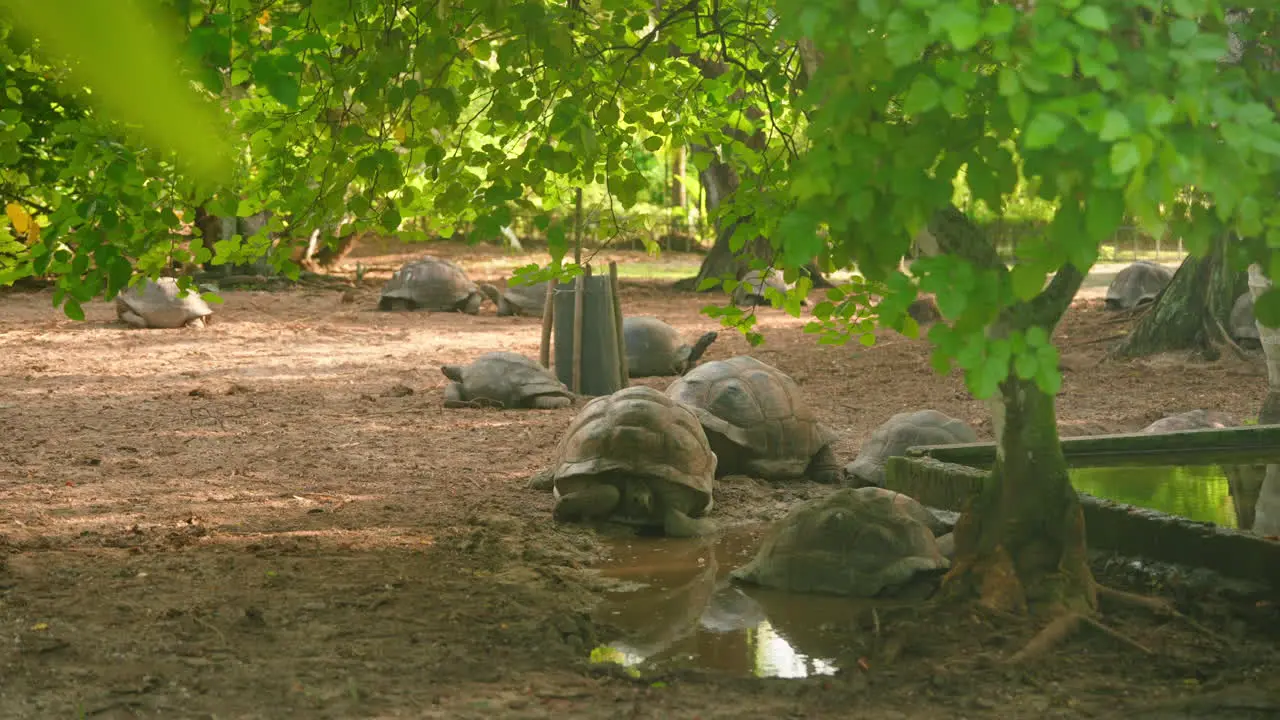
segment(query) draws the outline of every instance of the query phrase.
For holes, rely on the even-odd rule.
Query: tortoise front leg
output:
[[[463,399],[462,390],[462,385],[456,382],[452,382],[445,385],[444,390],[444,408],[461,408],[472,407],[472,403]]]
[[[806,475],[814,481],[823,484],[838,484],[842,478],[842,469],[831,445],[827,445],[813,457],[806,471]]]
[[[553,516],[556,521],[567,522],[586,520],[603,520],[608,518],[619,504],[622,495],[616,486],[606,483],[600,483],[565,495],[561,496],[554,509]]]
[[[549,469],[545,469],[534,474],[527,482],[527,488],[538,491],[549,491],[553,489],[554,483],[554,468]]]
[[[545,396],[538,396],[532,399],[532,407],[536,409],[554,409],[568,407],[572,404],[572,399],[567,397],[555,395],[547,395]]]
[[[464,305],[460,308],[462,312],[473,315],[477,315],[482,304],[484,296],[480,293],[476,292],[471,295],[467,300]]]
[[[139,329],[145,329],[148,327],[144,318],[131,310],[126,310],[117,314],[119,319],[131,327]]]
[[[204,317],[198,317],[192,319],[185,323],[186,327],[197,329],[202,329],[206,326],[206,322]]]
[[[668,507],[665,511],[663,517],[664,532],[668,537],[677,538],[694,538],[713,534],[716,528],[712,521],[704,518],[692,518],[680,510]]]

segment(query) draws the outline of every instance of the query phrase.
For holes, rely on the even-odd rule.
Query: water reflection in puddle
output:
[[[603,625],[618,629],[618,635],[592,653],[593,660],[633,667],[694,667],[747,675],[790,678],[832,674],[867,654],[873,642],[871,600],[787,593],[729,584],[728,572],[750,561],[768,526],[731,529],[719,538],[695,539],[632,537],[608,539],[610,559],[597,570],[620,583],[599,606],[596,617]],[[1280,464],[1270,464],[1175,466],[1078,467],[1070,470],[1074,488],[1102,498],[1270,536],[1280,534]]]
[[[1081,467],[1069,470],[1072,483],[1077,490],[1102,498],[1151,509],[1197,521],[1210,522],[1226,527],[1252,531],[1262,535],[1280,535],[1280,464],[1234,465]]]
[[[621,635],[592,653],[593,660],[618,663],[630,667],[695,667],[753,676],[790,678],[834,674],[844,658],[857,658],[863,623],[873,605],[869,601],[825,596],[792,594],[729,584],[728,572],[748,562],[766,531],[765,526],[731,530],[718,538],[695,540],[637,537],[609,540],[611,559],[598,567],[602,575],[622,581],[617,589],[608,593],[596,612],[599,621],[620,631]]]

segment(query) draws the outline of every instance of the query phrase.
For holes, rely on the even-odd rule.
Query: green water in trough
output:
[[[1239,523],[1228,477],[1221,465],[1197,466],[1114,467],[1078,468],[1069,472],[1075,490],[1114,501],[1151,509],[1197,521],[1212,522],[1226,527],[1237,528]]]
[[[1075,490],[1101,498],[1158,511],[1196,521],[1213,523],[1233,529],[1252,530],[1255,522],[1255,507],[1259,502],[1268,463],[1280,463],[1280,456],[1251,457],[1249,463],[1202,465],[1122,465],[1098,467],[1076,467],[1068,471]],[[1265,534],[1270,534],[1270,530],[1259,528]]]

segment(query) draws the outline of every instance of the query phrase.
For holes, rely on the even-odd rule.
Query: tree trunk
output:
[[[1164,352],[1193,350],[1212,360],[1218,358],[1220,345],[1229,340],[1226,329],[1234,302],[1247,288],[1247,272],[1232,268],[1226,257],[1227,244],[1224,238],[1215,243],[1209,254],[1199,258],[1190,256],[1185,259],[1171,281],[1159,295],[1127,337],[1111,350],[1112,357],[1123,358],[1138,357]]]
[[[672,156],[672,181],[670,190],[671,194],[670,204],[675,207],[686,208],[688,203],[687,190],[685,185],[686,163],[686,148],[683,144],[674,149]]]
[[[956,560],[943,585],[953,597],[976,597],[985,605],[1010,612],[1053,613],[1070,610],[1088,611],[1096,607],[1095,584],[1087,562],[1084,521],[1078,497],[1071,485],[1058,437],[1054,400],[1030,381],[1022,381],[1013,372],[990,402],[997,445],[997,457],[988,482],[966,505],[956,529]],[[1058,271],[1048,286],[1037,297],[1005,309],[989,331],[994,337],[1039,325],[1051,335],[1083,281],[1085,275],[1069,264]],[[938,246],[929,249],[962,257],[981,267],[994,268],[1002,263],[990,238],[953,206],[937,213],[928,227]]]
[[[1280,339],[1280,328],[1269,328],[1257,322],[1259,334],[1268,371],[1268,391],[1259,413],[1258,423],[1262,425],[1280,424],[1280,347],[1276,347]],[[1248,271],[1249,290],[1255,301],[1272,285],[1272,281],[1263,272],[1260,266],[1253,264]]]
[[[724,227],[716,220],[716,240],[695,277],[677,281],[674,285],[677,290],[697,290],[704,279],[729,275],[740,279],[751,257],[770,262],[773,258],[773,249],[767,238],[758,236],[747,243],[737,255],[731,250],[730,239],[739,225],[751,218],[749,216]],[[698,174],[705,192],[707,213],[713,213],[737,191],[741,181],[733,168],[710,147],[692,143],[691,151],[711,153],[717,156],[707,168]],[[709,62],[700,58],[689,56],[691,63],[700,68],[704,78],[716,79],[728,69],[724,62]],[[766,134],[762,130],[749,137],[734,128],[727,131],[753,149],[762,150],[766,141]],[[815,288],[834,287],[822,274],[816,263],[811,261],[804,266],[804,272],[809,275]],[[746,113],[754,120],[763,117],[763,112],[752,106]]]
[[[956,562],[944,581],[949,592],[964,596],[976,596],[982,604],[1008,613],[1055,612],[1063,610],[1087,611],[1097,607],[1093,579],[1087,562],[1084,519],[1078,497],[1070,483],[1057,432],[1054,400],[1031,382],[1012,376],[1002,385],[999,397],[991,403],[998,447],[997,458],[983,491],[968,501],[955,530]]]

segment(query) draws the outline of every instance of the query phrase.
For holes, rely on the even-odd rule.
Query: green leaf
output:
[[[1016,125],[1021,125],[1025,120],[1029,111],[1029,97],[1027,93],[1022,91],[1017,91],[1007,97],[1007,106],[1011,118]]]
[[[702,292],[710,290],[718,286],[722,283],[722,279],[718,277],[706,277],[700,281],[697,287],[697,292]]]
[[[1037,387],[1043,392],[1052,397],[1057,395],[1061,388],[1062,380],[1061,374],[1056,362],[1051,364],[1045,363],[1041,357],[1038,366],[1038,370],[1035,377]]]
[[[924,113],[939,105],[941,94],[941,88],[933,77],[926,75],[918,75],[912,83],[903,102],[903,112],[912,115]]]
[[[1258,322],[1264,326],[1270,328],[1280,327],[1280,287],[1273,286],[1268,288],[1255,300],[1254,309],[1254,315]]]
[[[66,316],[73,320],[79,321],[83,321],[85,317],[84,311],[79,301],[72,297],[67,297],[63,305],[63,309]]]
[[[1035,297],[1044,289],[1046,272],[1029,265],[1020,263],[1014,266],[1010,274],[1012,288],[1015,295],[1019,300],[1027,301]]]
[[[1096,245],[1110,238],[1123,221],[1124,207],[1124,198],[1119,190],[1093,188],[1090,193],[1085,206],[1085,226],[1088,237],[1083,241]]]
[[[1026,128],[1024,138],[1024,145],[1029,149],[1037,149],[1054,144],[1058,139],[1066,126],[1063,120],[1053,113],[1041,112],[1035,116]]]
[[[1107,112],[1104,118],[1103,125],[1098,138],[1106,143],[1129,137],[1132,131],[1128,118],[1118,110],[1112,109]]]
[[[26,32],[39,38],[42,50],[54,56],[72,60],[70,81],[93,89],[93,99],[110,117],[136,124],[143,135],[158,146],[173,151],[204,178],[216,181],[229,180],[234,155],[223,132],[227,125],[221,111],[215,104],[202,100],[186,78],[173,71],[180,57],[173,37],[163,30],[168,24],[162,11],[136,0],[102,3],[79,3],[61,0],[15,2],[9,1],[5,15]]]
[[[1140,151],[1134,142],[1124,141],[1113,145],[1110,154],[1110,170],[1117,175],[1124,175],[1137,168],[1140,162]]]
[[[1014,28],[1017,18],[1016,12],[1008,5],[1001,4],[989,6],[982,24],[982,32],[987,35],[993,36],[1006,34]]]
[[[1008,377],[1010,368],[1008,360],[995,357],[988,357],[983,363],[977,375],[970,378],[970,389],[975,398],[982,400],[992,397],[999,389],[999,384]]]
[[[998,94],[1005,97],[1009,97],[1019,92],[1022,86],[1017,73],[1013,68],[1003,67],[998,71],[997,82]]]
[[[643,147],[650,152],[657,152],[664,146],[664,140],[662,137],[654,135],[647,138],[643,141]]]
[[[394,207],[388,207],[381,215],[379,219],[380,226],[388,233],[394,233],[398,231],[402,221],[401,213]]]
[[[1073,15],[1074,20],[1084,27],[1100,32],[1108,32],[1111,27],[1110,22],[1105,11],[1101,7],[1094,5],[1086,5],[1079,8]]]
[[[1015,356],[1014,367],[1017,377],[1023,380],[1029,380],[1034,377],[1039,369],[1039,363],[1035,354],[1031,353],[1022,353]]]
[[[965,51],[974,47],[981,37],[981,21],[979,16],[971,9],[964,4],[956,3],[943,3],[933,19],[937,20],[940,15],[946,16],[940,23],[945,29],[953,46],[960,51]]]
[[[1184,18],[1180,18],[1174,21],[1169,26],[1169,37],[1173,44],[1180,46],[1188,44],[1192,38],[1198,34],[1199,29],[1196,23],[1192,20]]]

